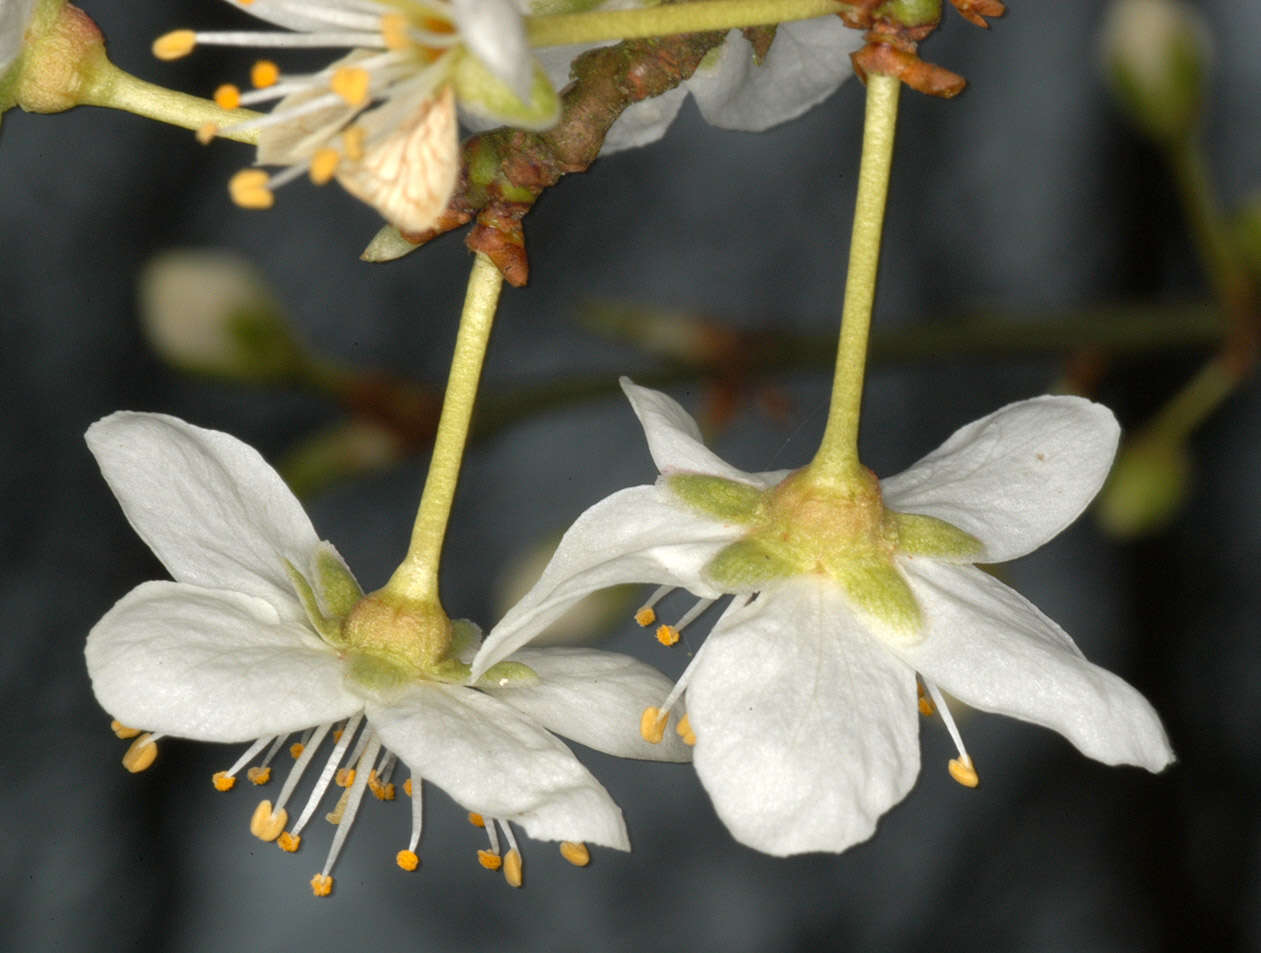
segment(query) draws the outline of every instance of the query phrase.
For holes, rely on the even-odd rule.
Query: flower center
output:
[[[453,628],[452,622],[437,602],[416,602],[382,590],[364,597],[351,611],[342,624],[341,644],[349,665],[348,675],[356,682],[381,691],[409,679],[441,676],[446,662],[459,662],[450,658]]]
[[[772,580],[810,574],[825,576],[843,590],[852,606],[882,633],[895,641],[917,640],[922,633],[921,611],[894,557],[926,555],[951,560],[975,558],[983,549],[978,541],[949,524],[927,516],[898,513],[885,508],[876,476],[864,468],[854,478],[841,482],[818,477],[809,467],[791,474],[774,487],[764,490],[748,484],[697,474],[667,476],[665,485],[683,502],[724,522],[747,526],[744,536],[724,548],[705,566],[705,575],[716,586],[730,593],[756,593]]]

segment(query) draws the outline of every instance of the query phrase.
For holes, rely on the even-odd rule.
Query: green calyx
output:
[[[772,580],[804,575],[822,575],[836,582],[859,612],[880,624],[894,639],[915,640],[922,634],[923,622],[920,609],[894,557],[921,556],[965,562],[979,557],[984,549],[976,539],[947,523],[931,517],[893,512],[884,507],[877,478],[863,468],[852,481],[816,480],[808,467],[792,474],[776,486],[766,490],[721,478],[690,474],[668,477],[665,485],[688,506],[724,522],[748,526],[745,536],[721,550],[703,570],[712,583],[728,592],[756,592]]]
[[[459,51],[450,75],[460,106],[488,119],[532,131],[540,131],[554,126],[560,115],[560,99],[538,63],[533,64],[532,79],[529,101],[522,101],[510,86],[497,77],[475,56],[465,51]]]
[[[441,681],[458,680],[460,660],[451,656],[453,628],[451,621],[436,601],[418,601],[398,596],[386,590],[380,590],[361,599],[343,621],[340,634],[341,646],[351,661],[351,673],[361,670],[372,677],[365,681],[372,687],[379,687],[380,673],[385,670],[393,671],[400,679],[431,678]],[[361,658],[370,658],[370,665]]]

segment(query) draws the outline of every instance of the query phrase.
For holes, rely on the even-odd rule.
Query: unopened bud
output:
[[[1191,131],[1198,118],[1203,98],[1206,74],[1211,61],[1210,34],[1195,9],[1177,0],[1115,0],[1107,13],[1102,31],[1101,45],[1106,73],[1116,98],[1133,121],[1156,140],[1178,139]]]
[[[244,380],[271,381],[291,379],[304,363],[304,353],[284,318],[281,307],[257,270],[246,259],[231,252],[214,250],[183,250],[163,253],[148,262],[138,283],[142,326],[153,349],[168,363],[187,371]]]
[[[1166,526],[1178,512],[1186,497],[1190,481],[1192,465],[1185,443],[1159,439],[1140,439],[1123,446],[1108,480],[1097,501],[1097,517],[1105,530],[1116,537],[1132,537],[1154,532]]]

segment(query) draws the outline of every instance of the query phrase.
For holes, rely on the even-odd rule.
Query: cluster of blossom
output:
[[[966,426],[909,470],[881,481],[868,472],[842,493],[826,493],[797,471],[746,474],[706,449],[693,420],[671,397],[622,381],[661,475],[657,483],[619,491],[578,516],[536,584],[483,638],[477,625],[461,619],[423,664],[356,634],[366,615],[395,611],[364,592],[333,546],[322,540],[282,478],[254,451],[232,437],[157,414],[118,413],[92,425],[87,442],[132,526],[174,579],[144,583],[122,598],[92,630],[85,650],[94,690],[120,736],[134,738],[123,762],[132,771],[149,767],[164,736],[247,745],[240,757],[212,779],[224,791],[241,775],[262,786],[283,750],[294,762],[276,798],[260,801],[249,826],[254,835],[292,852],[333,785],[343,788],[329,816],[338,828],[312,890],[330,893],[333,867],[365,794],[393,799],[395,770],[405,766],[414,822],[398,866],[417,867],[424,779],[446,791],[487,834],[480,860],[519,887],[523,862],[514,829],[560,844],[568,861],[586,864],[590,845],[630,847],[620,808],[557,736],[621,757],[692,762],[720,817],[738,841],[774,855],[843,850],[871,836],[881,815],[905,796],[919,772],[918,715],[939,714],[959,751],[948,770],[959,783],[975,787],[979,777],[943,697],[1052,728],[1092,759],[1159,771],[1174,757],[1157,715],[1134,688],[1088,661],[1058,625],[978,565],[1013,560],[1043,545],[1076,519],[1100,489],[1115,454],[1120,429],[1109,410],[1078,397],[1041,397],[1012,404]],[[170,33],[155,46],[162,55],[181,55],[199,44],[346,47],[350,52],[315,74],[289,75],[262,61],[252,91],[220,90],[225,107],[278,101],[271,114],[241,123],[260,130],[259,163],[283,167],[275,176],[252,169],[234,179],[233,193],[243,205],[270,205],[273,189],[299,175],[342,184],[406,230],[424,230],[445,206],[458,174],[457,116],[538,128],[554,121],[573,48],[532,59],[521,17],[526,0],[235,0],[235,4],[291,33]],[[843,81],[856,37],[831,18],[781,26],[763,61],[737,30],[678,91],[628,109],[606,140],[606,150],[645,143],[661,136],[689,92],[710,122],[755,130],[798,115]],[[652,626],[660,598],[677,587],[699,600],[680,620],[657,631],[667,645],[702,613],[727,600],[709,634],[677,683],[627,656],[586,648],[531,648],[528,644],[588,593],[627,582],[658,585],[635,619]],[[288,806],[316,757],[324,759],[300,812]]]

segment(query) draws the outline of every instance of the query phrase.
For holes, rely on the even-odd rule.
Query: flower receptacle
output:
[[[409,677],[422,677],[435,672],[445,663],[452,660],[453,624],[437,600],[416,600],[399,596],[386,589],[365,596],[351,611],[342,624],[341,639],[348,656],[370,658],[373,664],[357,663],[352,671],[374,672],[383,665]]]
[[[34,9],[26,31],[23,50],[16,62],[11,76],[6,76],[0,86],[0,111],[16,104],[28,113],[52,113],[64,111],[85,101],[85,93],[103,76],[114,71],[106,56],[104,37],[96,23],[81,9],[62,0],[46,0]]]

